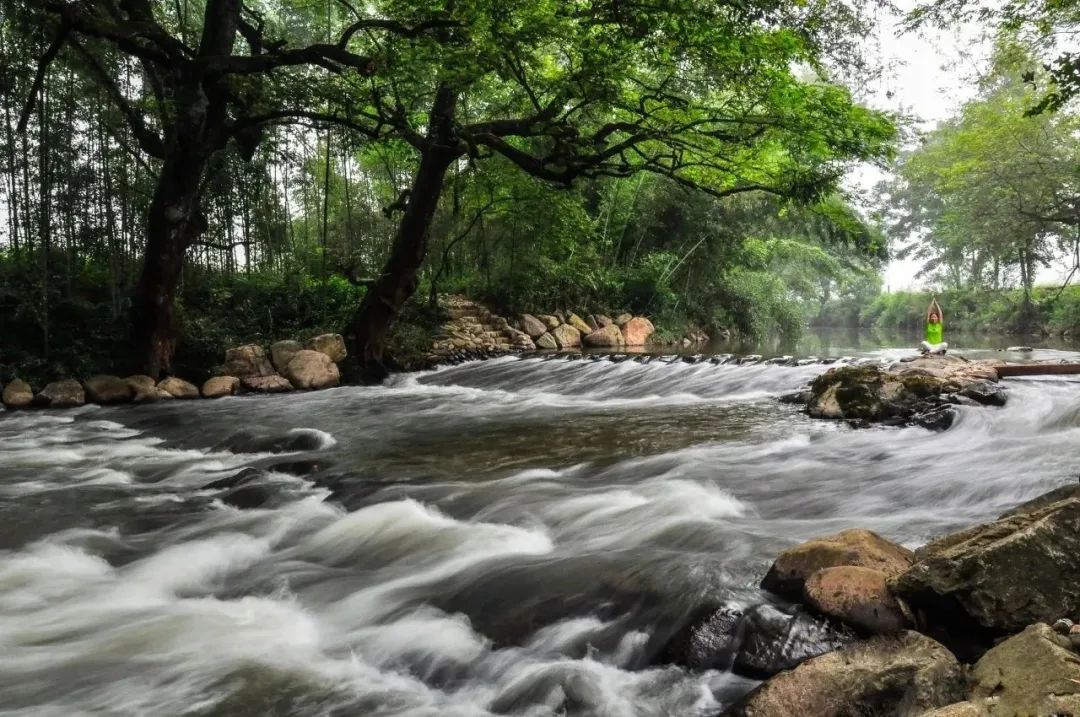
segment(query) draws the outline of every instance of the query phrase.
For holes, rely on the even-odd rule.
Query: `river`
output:
[[[1013,381],[1005,408],[961,408],[954,428],[939,435],[918,429],[858,429],[808,418],[775,396],[799,387],[826,367],[738,366],[705,363],[505,358],[394,377],[382,387],[345,387],[317,393],[124,407],[0,414],[0,716],[143,715],[710,715],[756,683],[746,677],[649,664],[665,631],[707,600],[747,606],[766,599],[756,586],[775,554],[796,541],[854,526],[868,527],[906,545],[991,517],[1040,492],[1076,480],[1080,448],[1080,383],[1062,379]],[[898,357],[904,350],[862,344],[852,356]],[[1046,348],[1033,358],[1080,358],[1080,354]],[[239,488],[206,488],[241,473]],[[822,354],[853,349],[840,340]]]

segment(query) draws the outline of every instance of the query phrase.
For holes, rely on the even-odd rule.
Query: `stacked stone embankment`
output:
[[[279,341],[269,346],[269,352],[261,345],[251,344],[227,349],[224,364],[200,387],[179,377],[169,376],[158,381],[147,375],[134,375],[124,378],[107,375],[93,376],[82,381],[69,378],[48,383],[37,392],[26,382],[17,378],[1,388],[0,399],[7,409],[79,407],[87,403],[106,405],[222,397],[247,393],[277,393],[330,388],[340,384],[339,363],[347,357],[344,339],[338,334],[322,334],[303,344],[296,341]]]
[[[526,314],[510,319],[496,314],[482,304],[460,296],[448,296],[440,298],[440,306],[449,317],[436,338],[427,359],[432,364],[482,358],[512,353],[569,350],[588,348],[619,350],[643,347],[649,342],[656,329],[648,318],[624,313],[614,318],[603,314],[564,312]]]

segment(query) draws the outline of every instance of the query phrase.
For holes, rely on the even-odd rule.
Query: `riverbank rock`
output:
[[[258,345],[251,344],[228,349],[226,353],[226,361],[221,370],[222,375],[229,375],[241,378],[249,377],[272,376],[276,373],[263,348]]]
[[[124,379],[133,390],[132,401],[136,403],[149,403],[161,400],[170,400],[174,398],[171,394],[157,387],[157,383],[152,377],[144,375],[133,375]]]
[[[535,340],[535,345],[540,349],[544,349],[553,350],[558,348],[558,343],[550,332],[546,332]]]
[[[635,317],[622,324],[621,329],[626,346],[644,346],[647,342],[649,338],[654,332],[655,328],[649,320],[643,317]]]
[[[33,403],[34,397],[31,386],[24,381],[16,378],[11,381],[4,387],[0,397],[5,407],[16,409],[25,408],[29,406]]]
[[[338,363],[344,360],[347,356],[347,352],[344,340],[340,334],[332,333],[317,336],[308,341],[306,345],[307,349],[319,352],[328,356],[333,363]]]
[[[65,408],[82,406],[85,402],[85,393],[82,386],[78,381],[70,379],[48,383],[35,398],[35,402],[51,408]]]
[[[619,348],[624,346],[624,338],[622,333],[619,328],[613,325],[607,325],[586,335],[583,339],[583,344],[588,347],[607,348]]]
[[[1076,681],[1080,676],[1080,657],[1068,647],[1068,639],[1055,634],[1049,625],[1035,624],[991,649],[978,661],[971,672],[972,685],[969,702],[982,707],[992,716],[1008,715],[1080,715],[1080,684]]]
[[[916,553],[917,563],[890,582],[890,589],[919,615],[929,633],[938,636],[962,656],[977,655],[997,637],[1019,631],[1035,622],[1052,622],[1060,617],[1080,615],[1080,499],[1072,497],[934,540]]]
[[[548,326],[538,318],[530,314],[523,314],[521,317],[520,328],[534,340],[538,338],[548,331]]]
[[[171,395],[173,398],[187,400],[200,398],[199,389],[191,383],[177,377],[168,377],[157,383],[157,388]]]
[[[577,329],[567,324],[561,324],[555,328],[550,332],[559,347],[563,349],[581,347],[581,334]]]
[[[312,350],[301,350],[294,355],[286,368],[284,375],[295,388],[302,389],[322,389],[338,386],[340,382],[340,375],[338,367],[329,354]]]
[[[897,635],[875,637],[808,660],[792,670],[772,677],[723,714],[729,717],[855,717],[861,715],[889,715],[908,716],[961,701],[965,696],[963,668],[946,648],[929,638],[914,632],[906,631]]]
[[[240,378],[242,386],[249,391],[261,393],[279,393],[290,392],[295,390],[293,386],[286,378],[276,374],[267,376],[249,376]]]
[[[217,398],[234,395],[240,390],[240,379],[232,376],[215,376],[207,380],[203,385],[200,392],[204,398]]]
[[[567,317],[566,323],[578,330],[581,335],[584,336],[591,333],[596,329],[591,326],[583,319],[575,313],[570,313]]]
[[[887,575],[882,571],[863,567],[839,566],[820,570],[811,575],[804,585],[804,595],[806,603],[822,614],[835,618],[867,634],[873,635],[897,632],[910,626],[902,608],[887,586]]]
[[[291,360],[296,353],[304,348],[299,342],[291,340],[284,340],[273,343],[270,348],[272,364],[278,373],[283,373]]]
[[[914,553],[870,531],[862,529],[849,529],[836,534],[813,539],[784,551],[777,557],[761,583],[762,588],[776,594],[796,600],[802,598],[806,581],[815,573],[823,569],[844,566],[868,568],[879,571],[888,577],[898,575],[909,569],[914,561]]]
[[[103,405],[126,403],[130,401],[134,391],[128,382],[116,376],[104,375],[96,375],[84,381],[83,385],[86,396],[90,402]]]
[[[633,319],[632,315],[628,313],[619,314],[614,320],[614,323],[621,328]]]

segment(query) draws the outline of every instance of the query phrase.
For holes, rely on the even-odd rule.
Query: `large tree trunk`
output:
[[[147,241],[142,271],[133,297],[132,316],[132,338],[135,355],[143,372],[155,378],[171,372],[177,337],[174,309],[174,298],[181,276],[186,251],[206,229],[206,221],[199,204],[200,181],[206,164],[205,156],[194,153],[180,153],[177,157],[167,159],[161,171],[147,217]]]
[[[404,305],[416,290],[419,276],[427,251],[430,230],[448,168],[457,155],[434,148],[424,152],[412,185],[408,201],[394,239],[390,255],[378,279],[368,290],[351,324],[363,379],[371,381],[381,380],[387,373],[384,361],[384,351],[388,331]]]
[[[420,272],[427,253],[430,229],[449,167],[463,153],[455,129],[457,93],[447,85],[442,83],[437,89],[429,120],[427,139],[421,152],[421,160],[410,190],[409,197],[392,246],[390,255],[378,279],[368,290],[352,321],[350,333],[354,336],[354,348],[360,364],[361,378],[370,381],[382,380],[388,372],[384,362],[384,353],[388,332],[403,307],[416,290]]]

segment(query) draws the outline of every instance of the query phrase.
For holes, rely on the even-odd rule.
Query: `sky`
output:
[[[876,55],[886,71],[881,79],[863,89],[863,100],[875,108],[899,113],[916,118],[919,129],[930,130],[938,122],[947,118],[962,104],[973,97],[974,91],[970,79],[988,60],[989,44],[981,39],[981,33],[977,27],[965,26],[949,31],[925,31],[918,33],[902,33],[900,27],[901,18],[881,10],[879,16],[877,37],[870,39],[870,52]],[[922,282],[916,277],[917,267],[915,262],[894,260],[888,266],[884,276],[883,286],[892,291],[920,287]],[[874,186],[888,175],[876,167],[865,164],[852,171],[847,178],[847,186],[869,200],[875,199]],[[917,4],[915,0],[899,0],[896,4],[903,11],[910,10]]]

